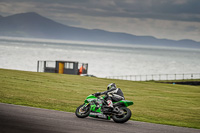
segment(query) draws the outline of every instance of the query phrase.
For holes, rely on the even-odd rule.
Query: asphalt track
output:
[[[121,124],[116,123],[111,120],[96,119],[92,118],[87,118],[81,119],[76,117],[74,113],[70,113],[66,112],[35,108],[15,105],[7,104],[0,103],[0,133],[105,133],[143,133],[200,133],[200,129],[196,129],[180,127],[164,125],[133,121],[128,121],[127,123]]]

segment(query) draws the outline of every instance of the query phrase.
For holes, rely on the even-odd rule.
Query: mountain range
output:
[[[32,38],[55,39],[63,40],[80,41],[109,43],[132,44],[149,45],[177,47],[179,47],[200,48],[200,42],[195,41],[186,39],[185,40],[181,40],[175,41],[177,40],[162,39],[158,39],[152,36],[139,36],[125,33],[115,32],[111,32],[103,30],[97,29],[87,29],[69,26],[61,24],[50,19],[33,12],[29,12],[27,13],[22,13],[4,17],[0,15],[0,36],[19,37]]]

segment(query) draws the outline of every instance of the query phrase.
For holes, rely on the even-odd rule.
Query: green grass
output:
[[[105,91],[108,84],[112,82],[116,83],[118,87],[122,89],[124,93],[126,99],[134,101],[134,105],[129,107],[132,111],[132,120],[142,121],[156,123],[188,127],[196,128],[200,128],[200,86],[178,85],[167,84],[152,82],[137,82],[120,80],[116,80],[99,78],[87,77],[83,77],[75,75],[54,74],[48,73],[41,73],[21,71],[12,70],[0,69],[0,102],[5,103],[15,104],[49,109],[65,111],[70,112],[74,112],[77,107],[82,104],[85,98],[90,94],[97,92]]]

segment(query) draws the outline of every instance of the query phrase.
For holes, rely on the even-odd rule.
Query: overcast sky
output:
[[[192,39],[200,42],[200,0],[0,0],[0,16],[6,16],[18,13],[31,12],[35,12],[43,16],[47,17],[56,21],[63,24],[73,26],[85,28],[90,29],[101,29],[109,31],[118,32],[123,32],[138,35],[153,36],[159,38],[164,38],[177,40],[184,39]]]

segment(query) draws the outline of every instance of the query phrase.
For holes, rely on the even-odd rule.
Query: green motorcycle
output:
[[[122,100],[117,102],[113,102],[113,108],[108,107],[105,98],[108,94],[103,95],[105,96],[96,96],[95,94],[91,94],[85,99],[84,104],[79,106],[76,110],[75,113],[78,118],[84,118],[88,116],[96,118],[101,118],[109,120],[112,118],[115,122],[119,123],[123,123],[128,121],[130,119],[131,115],[131,110],[128,108],[127,107],[134,104],[132,103],[134,102],[127,100]]]

